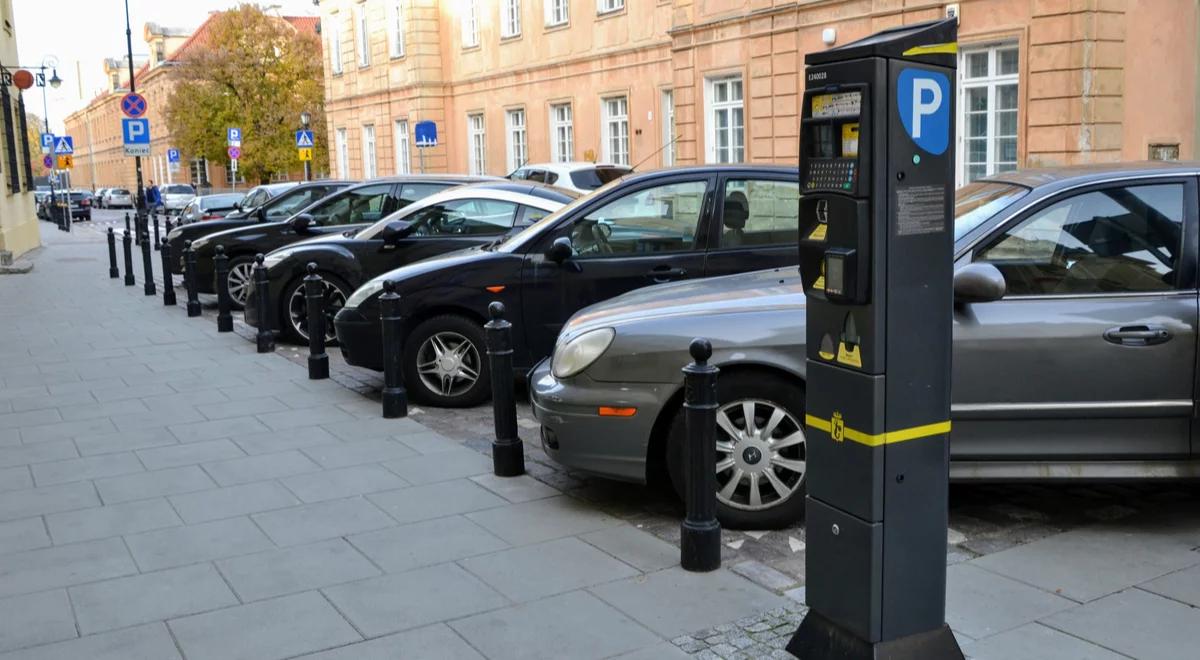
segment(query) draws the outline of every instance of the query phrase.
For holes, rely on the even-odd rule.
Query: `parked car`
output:
[[[102,193],[98,193],[97,197],[102,201],[103,208],[134,208],[134,198],[132,194],[129,190],[121,188],[105,188]]]
[[[584,161],[579,162],[546,163],[521,166],[507,177],[513,180],[525,180],[548,184],[588,193],[633,171],[630,166],[611,164],[600,164]]]
[[[168,214],[178,214],[196,196],[196,192],[193,186],[189,184],[163,184],[159,189],[162,200],[160,205],[163,211]]]
[[[490,390],[483,345],[483,328],[489,303],[502,300],[514,325],[514,366],[522,374],[551,351],[561,325],[579,308],[654,283],[738,272],[797,262],[798,169],[780,166],[714,165],[666,169],[629,175],[579,199],[519,233],[487,245],[434,257],[385,273],[357,289],[334,319],[343,356],[350,364],[380,370],[382,363],[378,297],[386,280],[394,281],[401,296],[405,327],[403,366],[409,394],[416,401],[443,406],[469,406],[486,399]],[[454,357],[448,360],[433,359],[446,351]]]
[[[277,196],[297,186],[300,182],[283,182],[256,186],[247,192],[235,211],[229,214],[239,217],[245,217]]]
[[[372,277],[407,263],[458,249],[485,244],[512,230],[532,224],[579,196],[577,192],[534,183],[499,180],[456,187],[425,197],[355,233],[334,233],[308,239],[271,252],[265,260],[270,280],[269,297],[274,310],[270,321],[288,340],[308,342],[306,302],[303,281],[308,263],[316,263],[326,287],[325,308],[330,318],[327,328],[329,341],[335,340],[332,317],[352,292]],[[261,322],[255,289],[252,283],[245,308],[245,321],[255,327]]]
[[[296,241],[313,236],[356,231],[417,200],[450,187],[480,181],[485,178],[453,175],[409,175],[375,180],[343,189],[304,208],[285,221],[262,223],[212,233],[193,241],[192,246],[197,258],[197,289],[203,293],[216,293],[213,259],[217,245],[223,245],[230,262],[229,288],[233,302],[239,309],[244,305],[256,253],[265,254]]]
[[[71,218],[90,221],[92,218],[92,210],[93,196],[91,192],[86,190],[71,190],[68,195],[57,194],[55,205],[60,209],[69,206]]]
[[[94,191],[94,195],[95,205],[96,208],[105,208],[104,196],[108,188],[99,188]]]
[[[1015,172],[988,177],[959,189],[956,200],[951,473],[952,479],[1131,479],[1200,476],[1191,428],[1196,397],[1197,271],[1193,237],[1197,235],[1197,165],[1159,163]],[[707,337],[715,347],[711,363],[720,367],[717,444],[719,516],[727,526],[762,528],[794,523],[803,513],[804,476],[805,298],[795,268],[645,288],[581,310],[564,327],[552,355],[530,373],[531,398],[547,454],[573,469],[639,483],[655,476],[663,464],[676,487],[681,486],[682,432],[680,367],[689,361],[687,350],[691,337]],[[755,447],[766,460],[750,461],[742,451]]]
[[[179,275],[183,275],[183,260],[182,249],[185,241],[194,241],[204,236],[221,231],[253,225],[258,223],[285,220],[298,211],[333,193],[356,183],[351,181],[319,181],[297,185],[269,200],[261,206],[245,211],[233,212],[220,219],[178,226],[169,232],[166,239],[177,258],[171,260],[172,273]]]
[[[195,197],[180,213],[179,222],[185,224],[220,219],[238,209],[238,205],[246,196],[242,193],[222,193],[211,195],[203,195]]]

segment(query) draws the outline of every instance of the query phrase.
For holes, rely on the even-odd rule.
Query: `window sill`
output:
[[[476,44],[472,45],[465,45],[461,48],[462,52],[477,51],[481,50],[482,48],[480,44]]]
[[[510,43],[515,41],[519,41],[522,37],[522,33],[519,32],[514,34],[505,36],[506,35],[501,35],[500,42],[501,44]]]
[[[602,20],[626,14],[626,6],[621,6],[623,7],[609,10],[597,10],[597,20]]]
[[[401,53],[399,54],[394,54],[389,56],[389,61],[397,61],[406,59],[406,53]]]
[[[544,32],[554,32],[564,30],[570,28],[570,20],[559,23],[551,24],[544,24]]]

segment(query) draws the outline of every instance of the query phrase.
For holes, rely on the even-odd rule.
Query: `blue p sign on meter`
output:
[[[922,150],[935,155],[943,154],[949,145],[950,125],[950,86],[948,77],[942,73],[914,68],[906,68],[899,73],[897,85],[897,107],[905,131]]]

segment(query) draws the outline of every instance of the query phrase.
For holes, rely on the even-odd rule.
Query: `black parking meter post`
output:
[[[228,261],[223,245],[217,245],[215,249],[214,268],[218,301],[218,311],[217,322],[218,332],[233,332],[233,320],[231,312],[231,304],[228,286],[228,274],[229,270]]]
[[[275,338],[271,326],[272,314],[268,312],[273,308],[270,303],[269,288],[269,279],[267,269],[264,263],[264,255],[260,253],[255,256],[255,264],[253,273],[258,314],[258,331],[256,337],[257,353],[267,353],[275,351]]]
[[[403,318],[400,311],[401,296],[395,292],[395,283],[389,280],[384,280],[384,293],[380,296],[384,371],[384,387],[382,391],[382,410],[384,419],[402,418],[407,416],[407,394],[403,378],[401,364],[403,352]]]
[[[523,445],[519,437],[517,427],[513,372],[512,324],[504,318],[505,306],[500,301],[493,301],[488,308],[490,319],[485,326],[492,392],[493,414],[495,438],[492,444],[494,475],[505,477],[518,476],[525,473]]]
[[[120,274],[117,260],[115,232],[110,226],[107,230],[106,235],[109,259],[109,274],[110,278],[119,278]]]
[[[201,307],[198,298],[198,292],[196,278],[196,257],[191,241],[184,241],[185,272],[184,277],[187,298],[187,313],[188,317],[199,317],[201,314]]]
[[[160,254],[163,277],[163,302],[164,306],[175,306],[177,303],[173,277],[171,273],[171,249],[168,241],[164,241],[162,245]]]
[[[317,264],[310,261],[307,265],[307,274],[304,280],[306,303],[307,326],[309,337],[308,374],[310,379],[325,379],[329,377],[329,360],[326,350],[326,323],[324,301],[326,288],[323,280],[317,273]]]
[[[133,273],[133,264],[131,246],[131,239],[130,234],[127,230],[122,237],[123,258],[125,274],[124,277],[124,286],[132,286],[136,283]]]
[[[161,250],[161,244],[159,220],[157,212],[154,212],[152,221],[154,238],[154,250]]]
[[[143,231],[141,248],[144,278],[144,295],[149,296],[155,296],[157,292],[153,276],[152,258],[148,232]]]
[[[717,421],[717,378],[719,369],[707,363],[712,353],[712,346],[708,340],[697,338],[690,343],[689,349],[693,362],[683,368],[685,384],[685,399],[684,406],[686,437],[684,452],[686,515],[681,527],[680,556],[682,569],[693,572],[710,572],[721,566],[721,528],[716,516],[716,490],[715,449]]]

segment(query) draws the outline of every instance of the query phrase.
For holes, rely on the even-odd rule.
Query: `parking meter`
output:
[[[807,499],[806,600],[810,610],[787,649],[799,658],[963,658],[945,619],[945,598],[952,294],[954,159],[953,140],[957,27],[953,19],[892,28],[837,48],[807,55],[800,141],[800,265],[807,302]]]

